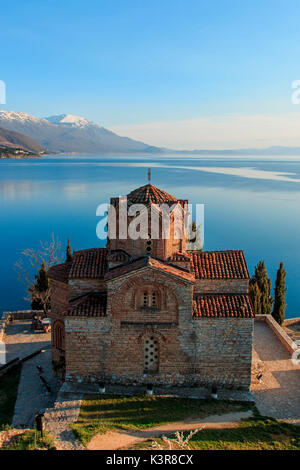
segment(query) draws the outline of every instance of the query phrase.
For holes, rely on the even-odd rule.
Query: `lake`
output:
[[[218,157],[137,155],[115,157],[73,156],[48,156],[37,159],[19,160],[0,160],[0,218],[1,222],[0,311],[30,308],[24,297],[24,287],[16,281],[16,275],[13,267],[23,249],[39,247],[39,240],[48,241],[53,232],[62,241],[64,250],[69,236],[75,250],[91,247],[104,246],[104,242],[96,237],[96,226],[100,218],[95,215],[98,204],[109,202],[110,196],[119,196],[147,183],[147,168],[152,167],[152,184],[180,198],[188,199],[191,204],[205,204],[204,234],[205,238],[204,250],[244,249],[251,276],[258,259],[264,259],[273,284],[280,261],[284,262],[287,273],[287,317],[300,316],[300,157]]]

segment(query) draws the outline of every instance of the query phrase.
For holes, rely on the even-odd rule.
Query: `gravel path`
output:
[[[248,418],[252,416],[252,410],[244,412],[229,413],[221,415],[213,415],[203,419],[195,418],[173,423],[166,424],[151,428],[142,430],[137,430],[118,432],[111,431],[104,434],[98,434],[92,438],[87,447],[90,450],[124,450],[129,447],[140,442],[150,439],[154,439],[162,436],[163,435],[172,435],[179,431],[189,431],[202,428],[209,429],[214,429],[233,428],[238,427],[239,422],[243,419]]]
[[[291,356],[268,325],[262,322],[255,322],[254,329],[254,341],[253,362],[256,367],[262,371],[262,378],[260,383],[253,383],[251,389],[256,400],[256,404],[261,414],[279,419],[283,419],[295,424],[300,424],[300,366],[292,364]]]

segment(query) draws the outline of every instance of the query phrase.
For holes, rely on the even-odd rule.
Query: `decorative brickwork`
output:
[[[251,377],[253,311],[248,295],[249,274],[242,250],[218,252],[185,252],[186,239],[175,240],[172,215],[169,239],[132,240],[128,238],[108,240],[107,247],[84,250],[73,253],[72,262],[53,267],[49,271],[51,286],[51,315],[53,319],[52,350],[54,365],[63,359],[67,380],[127,385],[155,384],[165,386],[214,385],[248,390]],[[187,200],[180,200],[151,185],[147,185],[127,195],[129,203],[145,203],[149,208],[162,202],[183,208]],[[112,202],[117,209],[118,220],[118,199],[112,198]]]

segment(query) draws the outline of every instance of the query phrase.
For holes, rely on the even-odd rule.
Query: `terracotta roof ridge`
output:
[[[174,268],[180,271],[182,271],[186,273],[192,274],[189,270],[184,268],[184,267],[172,264],[171,262],[167,263],[166,265]]]
[[[51,265],[48,269],[48,271],[59,266],[65,266],[63,265],[67,266],[71,265],[72,261],[63,261],[65,262],[54,264],[56,265]]]
[[[198,297],[221,296],[249,296],[249,293],[233,292],[216,292],[212,293],[212,292],[205,293],[201,293],[197,292],[198,293],[194,293],[194,297]]]
[[[193,274],[177,266],[173,266],[166,262],[151,255],[144,255],[130,262],[119,265],[108,270],[105,276],[105,279],[111,279],[115,277],[119,277],[130,273],[136,271],[149,267],[176,277],[184,278],[190,282],[194,282],[195,280]]]
[[[92,248],[88,248],[75,251],[74,252],[73,254],[83,253],[87,252],[96,251],[104,251],[109,250],[108,248],[104,247],[96,247]]]
[[[122,267],[127,267],[125,266],[131,265],[144,259],[146,260],[146,259],[150,257],[147,255],[144,255],[140,256],[138,258],[130,259],[124,263],[111,267],[108,271],[108,273],[114,270],[118,269]]]
[[[90,291],[88,292],[83,294],[76,297],[74,297],[71,299],[69,299],[69,302],[70,304],[75,303],[79,301],[83,300],[89,297],[93,296],[97,297],[98,296],[102,296],[107,295],[106,291]]]
[[[50,279],[58,280],[62,282],[67,282],[72,263],[71,261],[65,261],[65,262],[50,266],[48,270],[47,269],[47,274]]]

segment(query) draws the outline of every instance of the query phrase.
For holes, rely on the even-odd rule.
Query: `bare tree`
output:
[[[62,262],[64,258],[62,253],[60,240],[52,234],[49,242],[44,242],[40,241],[40,247],[36,249],[29,248],[22,251],[20,259],[15,263],[14,268],[17,274],[17,279],[25,286],[26,292],[25,300],[31,302],[34,300],[41,306],[45,313],[48,311],[50,298],[50,290],[47,276],[47,272],[50,267],[54,265]]]

